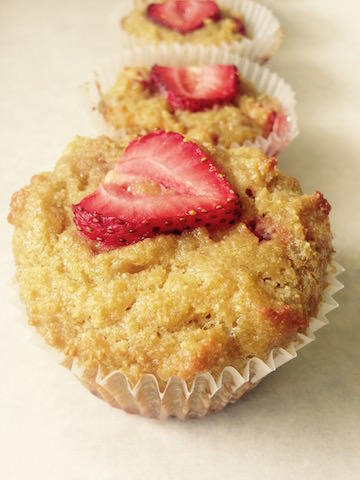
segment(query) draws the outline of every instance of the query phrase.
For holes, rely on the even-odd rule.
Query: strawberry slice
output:
[[[266,137],[272,132],[274,132],[280,136],[285,137],[288,132],[290,127],[289,122],[285,114],[279,113],[273,110],[269,114],[265,125],[263,128],[264,136]]]
[[[167,92],[169,105],[174,109],[197,111],[209,108],[215,105],[233,101],[237,93],[238,87],[238,74],[236,66],[232,65],[218,65],[211,65],[183,68],[178,68],[155,65],[152,68],[150,78],[150,86],[156,91],[163,92]]]
[[[246,37],[248,37],[248,35],[246,27],[243,21],[238,17],[233,16],[232,19],[234,22],[236,26],[236,31],[238,32],[242,35]]]
[[[174,30],[182,34],[188,33],[204,26],[204,19],[210,19],[214,21],[219,20],[221,15],[218,6],[214,1],[198,0],[168,0],[163,3],[151,4],[147,7],[146,12],[148,19],[169,29]]]
[[[195,143],[185,141],[181,134],[159,130],[141,137],[130,143],[126,149],[123,156],[109,173],[96,191],[82,200],[79,204],[73,205],[74,221],[81,234],[90,239],[97,241],[101,249],[109,249],[131,244],[159,234],[176,233],[202,226],[212,229],[234,224],[240,215],[240,202],[238,196],[214,164],[209,156]]]

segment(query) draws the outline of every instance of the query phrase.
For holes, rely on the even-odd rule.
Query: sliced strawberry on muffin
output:
[[[147,18],[151,21],[169,29],[174,30],[182,34],[186,34],[204,26],[204,21],[207,19],[215,21],[219,20],[221,15],[218,6],[214,1],[199,0],[168,0],[163,3],[156,3],[148,5],[146,12]]]
[[[245,24],[241,18],[234,16],[233,15],[232,19],[235,24],[237,32],[246,37],[249,37]]]
[[[150,81],[151,88],[156,91],[166,92],[169,105],[175,110],[179,110],[200,111],[213,106],[233,101],[237,95],[239,78],[237,68],[233,65],[219,65],[213,65],[199,66],[184,68],[179,68],[154,65],[151,70]]]
[[[123,156],[106,176],[103,182],[96,191],[82,200],[79,204],[73,205],[74,221],[81,234],[90,239],[98,242],[103,249],[110,249],[135,243],[160,234],[173,233],[180,233],[184,230],[204,226],[210,229],[216,229],[234,224],[240,215],[240,202],[237,194],[214,164],[211,158],[195,143],[186,141],[182,135],[172,132],[156,131],[139,138],[129,144]]]

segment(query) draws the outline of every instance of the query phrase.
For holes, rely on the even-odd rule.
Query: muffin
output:
[[[110,58],[97,70],[94,81],[86,83],[84,90],[87,108],[96,122],[96,128],[110,137],[136,133],[143,134],[157,128],[178,132],[201,143],[221,144],[229,148],[233,143],[258,146],[267,154],[274,155],[284,149],[298,134],[295,106],[295,96],[293,90],[276,74],[250,61],[225,52],[214,52],[210,54],[202,47],[196,49],[189,47],[150,47],[127,49],[121,55]]]
[[[102,137],[92,139],[76,137],[65,150],[53,171],[34,176],[30,184],[13,195],[9,219],[14,226],[13,247],[21,296],[26,305],[30,322],[51,346],[63,352],[67,366],[73,370],[90,390],[106,399],[110,404],[134,412],[157,417],[175,415],[181,418],[200,416],[221,408],[253,387],[265,373],[259,374],[257,366],[270,372],[269,358],[274,368],[283,362],[277,355],[289,355],[294,346],[306,342],[310,319],[318,316],[333,251],[328,215],[331,207],[320,192],[304,195],[297,181],[278,170],[275,157],[266,157],[261,150],[249,147],[225,148],[208,144],[198,145],[173,132],[155,131],[129,142]]]
[[[257,92],[250,82],[243,81],[240,73],[235,65],[213,65],[190,67],[174,67],[155,65],[150,68],[126,67],[119,74],[113,87],[102,94],[98,108],[106,123],[116,130],[124,129],[128,133],[144,133],[157,129],[176,131],[201,143],[221,144],[227,148],[234,143],[241,145],[246,141],[254,141],[258,137],[268,138],[272,132],[277,134],[289,131],[289,125],[280,103],[276,98]]]
[[[233,13],[228,9],[219,7],[215,1],[177,0],[165,0],[154,3],[150,2],[135,10],[121,20],[121,26],[128,33],[144,39],[149,42],[156,43],[164,42],[169,43],[185,43],[209,45],[218,45],[222,43],[230,44],[234,41],[241,42],[244,37],[249,37],[247,31],[242,13]]]
[[[267,8],[248,0],[222,0],[218,1],[176,0],[164,0],[156,2],[146,1],[135,2],[135,8],[132,2],[128,1],[123,2],[120,11],[115,14],[121,36],[122,44],[128,45],[163,44],[171,44],[225,48],[243,56],[254,59],[262,63],[270,58],[281,43],[283,36],[282,30],[278,22]]]

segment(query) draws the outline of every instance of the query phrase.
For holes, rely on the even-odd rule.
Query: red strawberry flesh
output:
[[[216,22],[220,17],[220,11],[217,5],[214,1],[196,0],[168,0],[163,3],[157,4],[150,4],[147,8],[146,12],[148,19],[169,29],[174,30],[182,34],[188,33],[204,26],[204,19],[210,19]]]
[[[233,101],[237,94],[239,79],[237,69],[234,65],[218,65],[211,65],[183,68],[179,68],[154,65],[151,71],[150,84],[153,89],[160,92],[167,92],[168,104],[174,109],[197,111],[212,107],[215,105]]]
[[[243,21],[239,18],[234,16],[232,18],[236,26],[236,30],[242,35],[246,37],[248,37],[248,35],[246,27]]]
[[[74,221],[82,235],[97,242],[104,250],[131,244],[162,233],[177,233],[200,226],[204,226],[210,229],[225,227],[234,223],[240,217],[240,204],[238,196],[214,164],[209,156],[195,143],[186,141],[179,133],[156,131],[131,142],[113,170],[108,173],[103,182],[96,191],[82,200],[79,204],[73,205]]]
[[[268,116],[267,121],[263,129],[264,135],[266,138],[272,131],[280,136],[284,137],[288,134],[290,126],[287,118],[285,114],[279,113],[273,110]]]

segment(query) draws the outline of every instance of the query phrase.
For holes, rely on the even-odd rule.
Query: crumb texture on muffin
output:
[[[331,237],[328,216],[330,206],[320,192],[303,196],[298,182],[278,171],[275,158],[268,158],[257,149],[241,147],[227,149],[208,146],[208,150],[215,162],[240,196],[242,207],[241,221],[227,230],[210,234],[206,228],[199,228],[177,235],[162,235],[107,252],[100,251],[95,244],[79,236],[73,223],[71,206],[96,189],[106,174],[120,158],[125,147],[125,140],[115,141],[105,137],[90,139],[77,137],[67,148],[52,172],[34,176],[29,184],[12,197],[9,221],[15,226],[13,246],[21,295],[26,305],[30,321],[50,344],[77,358],[82,365],[91,368],[99,366],[103,375],[119,368],[134,386],[144,373],[154,373],[162,386],[173,375],[190,381],[199,373],[208,371],[217,376],[228,364],[241,370],[253,355],[265,360],[273,348],[287,345],[297,332],[305,330],[311,317],[316,315],[326,280],[326,271],[332,254]]]
[[[267,137],[271,132],[270,117],[277,114],[282,115],[282,107],[277,99],[258,92],[250,83],[242,80],[240,74],[238,92],[233,102],[196,112],[172,109],[167,100],[166,95],[154,92],[150,87],[150,78],[151,70],[147,68],[140,68],[126,67],[120,72],[114,85],[107,91],[102,93],[98,108],[106,123],[116,130],[122,130],[129,134],[144,133],[157,129],[176,131],[201,143],[208,142],[229,147],[234,143],[241,145],[247,140],[253,141],[259,136]]]

